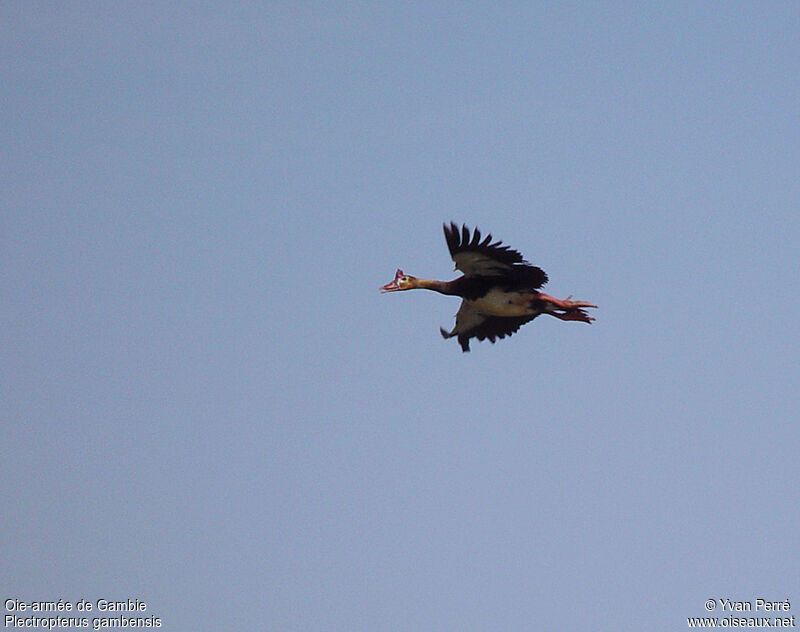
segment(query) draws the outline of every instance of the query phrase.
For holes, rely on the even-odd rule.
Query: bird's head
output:
[[[415,277],[405,274],[401,269],[397,269],[394,280],[380,288],[383,293],[387,292],[408,290],[417,287],[415,283],[416,279]]]

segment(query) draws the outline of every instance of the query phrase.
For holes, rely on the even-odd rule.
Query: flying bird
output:
[[[493,242],[490,234],[482,239],[478,227],[471,234],[466,224],[460,228],[453,222],[443,225],[445,238],[456,269],[464,275],[449,282],[418,278],[405,274],[400,268],[396,272],[394,280],[380,288],[383,293],[415,289],[428,289],[447,295],[460,296],[462,300],[452,331],[440,330],[445,339],[456,337],[464,353],[470,351],[470,339],[495,341],[514,334],[520,327],[542,314],[548,314],[561,320],[591,323],[594,319],[582,308],[597,308],[592,303],[568,299],[559,300],[538,290],[548,282],[547,274],[541,269],[528,263],[519,252],[497,241]]]

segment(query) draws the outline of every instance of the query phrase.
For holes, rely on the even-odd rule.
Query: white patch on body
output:
[[[492,289],[484,296],[480,298],[469,302],[472,309],[481,313],[495,316],[512,317],[528,315],[535,313],[530,304],[534,294],[527,292],[508,292],[498,289]]]

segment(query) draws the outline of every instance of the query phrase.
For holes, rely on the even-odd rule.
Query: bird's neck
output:
[[[451,286],[451,282],[416,278],[414,281],[414,289],[423,289],[432,290],[444,294],[451,295],[455,293]]]

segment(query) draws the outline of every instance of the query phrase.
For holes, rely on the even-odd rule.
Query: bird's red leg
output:
[[[578,321],[590,323],[595,319],[581,308],[596,308],[597,306],[588,302],[571,300],[571,296],[566,299],[561,300],[539,292],[537,299],[543,302],[545,306],[544,312],[555,317],[565,321]]]
[[[578,321],[590,323],[595,320],[595,319],[582,309],[576,308],[563,313],[554,311],[546,311],[545,313],[565,321]]]

